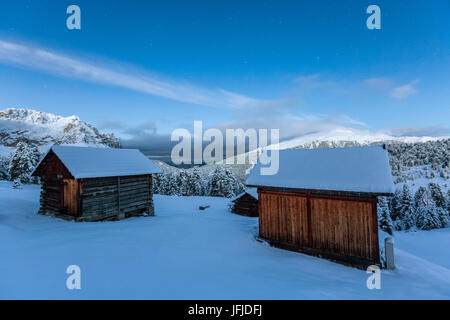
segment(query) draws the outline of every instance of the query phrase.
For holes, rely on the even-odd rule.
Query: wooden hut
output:
[[[161,172],[160,168],[138,150],[64,146],[53,146],[46,154],[34,170],[33,175],[40,177],[41,182],[40,213],[80,221],[96,221],[114,219],[146,214],[154,215],[152,192],[152,174]]]
[[[272,245],[291,250],[298,251],[361,267],[380,263],[377,215],[377,196],[392,195],[394,189],[387,151],[381,146],[316,149],[302,149],[279,151],[279,171],[273,175],[260,175],[261,166],[259,162],[252,170],[246,182],[248,186],[257,187],[259,195],[259,235]]]
[[[251,217],[258,217],[258,194],[256,188],[248,188],[245,192],[239,195],[234,199],[232,201],[231,212],[241,215]]]

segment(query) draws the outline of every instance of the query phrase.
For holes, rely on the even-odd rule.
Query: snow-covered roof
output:
[[[247,193],[248,194],[254,198],[254,199],[258,200],[258,195],[257,188],[249,187],[250,188],[246,188],[245,191],[237,195],[233,198],[230,200],[234,202],[236,200],[240,198]]]
[[[160,173],[163,171],[152,161],[136,149],[120,149],[92,147],[64,146],[57,145],[50,148],[46,155],[52,150],[63,163],[75,179],[120,176],[127,176]],[[39,163],[36,168],[41,164]]]
[[[258,195],[257,188],[248,188],[247,187],[246,192],[254,198],[258,200]]]
[[[279,168],[278,173],[271,175],[261,175],[261,164],[259,160],[252,170],[246,182],[247,186],[260,186],[286,188],[355,192],[385,194],[394,192],[394,186],[387,151],[381,146],[366,146],[362,147],[309,149],[279,150]]]

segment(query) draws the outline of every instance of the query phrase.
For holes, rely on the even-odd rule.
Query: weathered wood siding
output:
[[[39,167],[39,175],[41,179],[41,184],[40,207],[39,213],[52,215],[63,214],[65,213],[65,207],[63,194],[64,188],[63,179],[72,179],[73,177],[64,165],[53,152],[50,152],[41,163]]]
[[[108,177],[106,178],[101,178],[83,179],[81,182],[81,215],[84,220],[91,221],[106,219],[110,217],[117,216],[119,213],[118,198],[118,177]]]
[[[308,246],[308,228],[306,204],[306,197],[294,196],[285,194],[269,193],[260,193],[259,201],[260,213],[260,236],[267,239],[293,244],[299,246]]]
[[[62,191],[63,189],[62,180],[49,180],[41,180],[40,208],[39,213],[44,214],[57,214],[61,213],[62,207]]]
[[[82,217],[86,220],[90,221],[101,220],[121,215],[125,217],[130,216],[143,214],[144,213],[153,214],[153,205],[151,185],[151,178],[147,175],[139,176],[82,179],[81,196]]]
[[[73,179],[73,177],[64,165],[54,153],[50,152],[45,158],[40,165],[39,168],[41,180],[54,180],[66,178],[67,179]]]
[[[287,248],[306,252],[353,263],[367,262],[379,263],[378,232],[376,210],[376,198],[337,197],[314,194],[309,192],[299,193],[280,192],[259,190],[260,237]]]
[[[372,214],[372,203],[367,201],[366,202],[330,199],[311,198],[311,203],[312,245],[314,249],[326,252],[334,253],[338,253],[345,256],[361,257],[376,260],[378,259],[378,238],[373,229],[374,218]]]
[[[244,193],[242,196],[234,200],[233,203],[231,210],[234,213],[250,217],[258,217],[258,200],[254,198],[254,197],[247,193]]]
[[[147,175],[140,175],[142,176],[119,177],[120,181],[120,211],[124,213],[127,216],[129,216],[142,213],[149,209],[152,203],[152,193],[151,178]]]

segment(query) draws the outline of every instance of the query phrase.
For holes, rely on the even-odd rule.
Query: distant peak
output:
[[[9,146],[14,146],[20,141],[24,141],[36,145],[67,144],[94,145],[98,146],[119,147],[119,140],[111,133],[100,133],[99,130],[89,123],[82,121],[77,115],[63,116],[57,115],[25,108],[8,108],[0,112],[0,121],[2,121],[2,125],[0,129],[0,145]]]

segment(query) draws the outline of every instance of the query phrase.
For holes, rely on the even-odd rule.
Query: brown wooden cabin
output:
[[[241,215],[251,217],[258,217],[258,194],[256,188],[249,188],[247,191],[237,196],[232,202],[231,208],[231,212]]]
[[[33,172],[33,176],[40,177],[41,185],[40,208],[39,213],[79,221],[96,221],[116,219],[146,214],[154,215],[152,187],[152,174],[162,171],[149,159],[137,150],[64,146],[53,146],[44,157]]]
[[[279,171],[274,175],[261,176],[259,163],[254,167],[247,181],[247,186],[258,187],[259,201],[259,236],[275,246],[286,249],[306,253],[361,268],[374,264],[380,265],[377,210],[377,196],[391,195],[394,190],[387,152],[381,146],[307,150],[302,149],[279,151]]]

